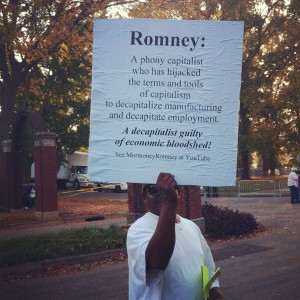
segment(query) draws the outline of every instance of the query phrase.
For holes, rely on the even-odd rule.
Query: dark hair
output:
[[[147,191],[150,195],[154,196],[158,196],[160,195],[158,190],[155,184],[148,184],[143,187],[143,191]]]
[[[154,185],[156,185],[154,183],[152,184],[144,184],[143,186],[143,190],[147,189],[147,187]]]

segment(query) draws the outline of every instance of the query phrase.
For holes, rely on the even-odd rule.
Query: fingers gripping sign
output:
[[[162,198],[163,203],[177,205],[178,200],[177,189],[176,191],[177,185],[177,183],[172,174],[168,173],[160,173],[158,177],[156,185]]]

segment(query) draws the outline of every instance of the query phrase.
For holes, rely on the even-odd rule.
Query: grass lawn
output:
[[[96,227],[92,227],[80,229],[69,229],[58,232],[24,237],[7,240],[0,240],[0,267],[13,265],[56,258],[90,253],[108,250],[125,248],[127,229],[114,226],[109,227],[111,228],[105,229]]]

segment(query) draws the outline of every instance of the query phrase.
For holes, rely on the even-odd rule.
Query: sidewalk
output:
[[[108,228],[109,226],[114,224],[120,226],[127,225],[127,218],[121,215],[116,218],[107,217],[103,220],[89,221],[84,221],[88,216],[79,217],[71,219],[66,220],[50,221],[42,223],[43,222],[35,222],[23,224],[13,225],[13,224],[8,228],[0,229],[0,239],[6,239],[22,237],[22,236],[35,235],[54,232],[66,229],[74,228],[95,227]]]

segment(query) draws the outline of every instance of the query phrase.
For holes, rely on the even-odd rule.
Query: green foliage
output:
[[[90,253],[107,250],[125,248],[127,230],[116,226],[111,226],[107,229],[104,229],[96,227],[92,227],[80,229],[71,229],[65,230],[55,233],[30,236],[7,240],[0,240],[0,267],[19,264],[56,258]]]
[[[95,17],[105,18],[107,9],[112,6],[128,3],[129,16],[133,18],[143,18],[244,21],[244,40],[239,134],[239,156],[240,166],[245,170],[249,169],[251,153],[256,152],[261,155],[265,169],[289,165],[293,162],[281,162],[279,158],[287,154],[294,158],[299,151],[300,118],[299,51],[300,31],[294,29],[299,27],[299,0],[288,1],[282,0],[274,1],[260,0],[256,1],[236,0],[219,1],[215,0],[183,0],[165,1],[161,0],[143,1],[108,1],[41,0],[37,2],[21,0],[17,2],[5,2],[0,9],[1,20],[0,25],[0,71],[0,141],[8,138],[15,115],[23,109],[23,102],[28,102],[30,109],[40,111],[46,124],[46,129],[57,134],[58,151],[70,153],[81,147],[88,147],[91,73],[92,59],[92,22]],[[3,155],[0,150],[0,164]],[[245,174],[244,178],[248,178],[250,174]]]
[[[233,0],[223,1],[207,0],[171,1],[153,0],[136,5],[130,12],[130,17],[161,18],[195,20],[215,20],[244,21],[244,38],[242,76],[239,134],[239,162],[244,171],[243,178],[250,178],[249,169],[251,162],[251,153],[255,152],[259,154],[263,163],[263,167],[265,171],[271,170],[271,174],[275,172],[275,168],[288,165],[286,161],[281,159],[285,154],[291,154],[294,158],[300,146],[299,137],[300,132],[299,85],[295,79],[300,69],[296,67],[299,63],[299,43],[300,37],[299,30],[293,30],[299,27],[299,5],[295,0],[290,2],[282,0],[276,1],[241,1]]]
[[[234,211],[228,208],[214,206],[206,202],[202,207],[203,213],[205,220],[205,224],[206,232],[211,236],[215,238],[223,238],[235,236],[236,237],[242,236],[254,232],[258,229],[258,224],[255,218],[252,214],[238,211],[238,210]]]

